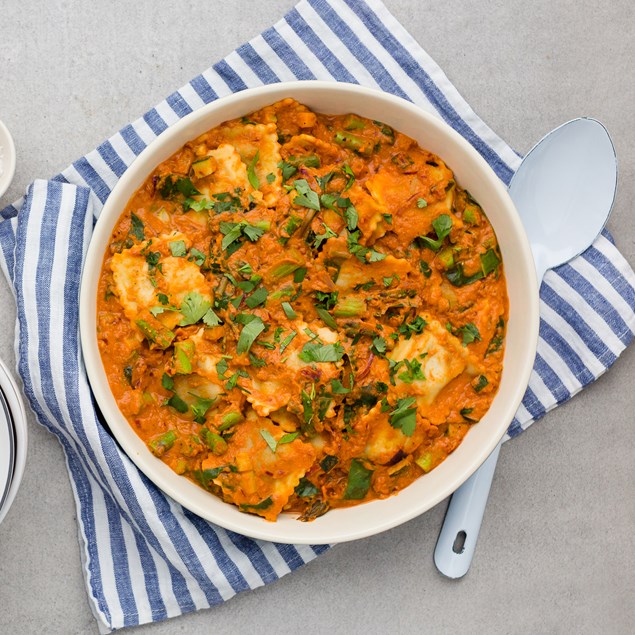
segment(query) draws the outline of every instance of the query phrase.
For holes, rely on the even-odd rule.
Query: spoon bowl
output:
[[[611,213],[617,186],[617,162],[614,147],[607,130],[596,119],[578,118],[562,125],[544,137],[525,157],[510,183],[509,192],[525,228],[531,246],[539,286],[547,270],[565,263],[589,247],[604,227]],[[459,578],[467,573],[472,560],[492,481],[501,443],[472,476],[452,495],[434,554],[435,564],[440,572],[450,578]]]
[[[539,284],[547,270],[569,261],[586,249],[605,226],[613,205],[617,182],[617,164],[613,144],[604,126],[596,120],[588,118],[578,118],[562,125],[544,137],[526,156],[511,181],[509,191],[525,228],[533,252]]]

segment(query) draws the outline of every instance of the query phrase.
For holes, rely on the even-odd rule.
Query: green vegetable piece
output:
[[[466,208],[463,213],[463,221],[468,224],[473,225],[475,225],[477,221],[475,211],[473,208]]]
[[[174,391],[174,381],[172,377],[164,373],[162,377],[162,385],[165,389],[170,391]]]
[[[179,413],[184,414],[188,412],[189,408],[186,402],[182,399],[175,393],[167,402],[167,404],[179,412]]]
[[[241,504],[239,508],[246,510],[263,510],[269,508],[273,503],[272,497],[268,497],[260,502],[256,504]]]
[[[282,356],[282,354],[296,336],[297,335],[296,331],[291,331],[291,333],[284,339],[280,345],[280,353]]]
[[[347,486],[343,498],[349,500],[360,500],[364,498],[370,489],[371,479],[373,471],[366,468],[362,462],[358,459],[353,459],[349,470]]]
[[[160,457],[164,455],[168,450],[172,448],[177,438],[176,434],[172,429],[166,432],[161,434],[148,442],[148,447],[155,456]]]
[[[352,204],[345,209],[344,216],[347,222],[347,226],[350,231],[354,231],[357,227],[358,221],[358,213],[356,209]]]
[[[386,348],[387,344],[385,339],[382,337],[377,337],[373,339],[371,347],[371,351],[376,354],[382,355],[386,352]]]
[[[216,456],[221,456],[227,451],[228,447],[227,441],[219,435],[213,432],[207,428],[203,428],[200,433],[200,437],[203,442],[212,452]]]
[[[275,453],[277,448],[278,443],[277,442],[268,430],[262,429],[259,432],[261,436],[264,440],[272,452]]]
[[[272,270],[271,275],[275,278],[279,279],[287,276],[299,269],[302,266],[298,263],[288,262],[284,262],[277,266]]]
[[[351,150],[364,157],[369,157],[372,155],[374,147],[372,140],[349,132],[338,131],[334,136],[334,142],[347,149]]]
[[[429,265],[426,261],[422,260],[420,260],[420,270],[424,276],[426,278],[430,278],[432,271]]]
[[[263,321],[258,316],[245,314],[240,315],[248,315],[249,321],[245,322],[237,343],[237,353],[240,354],[246,353],[256,339],[265,328]]]
[[[488,379],[483,375],[480,375],[475,385],[474,384],[474,389],[477,393],[484,389],[489,383]]]
[[[175,372],[179,374],[190,374],[192,371],[192,361],[194,356],[195,348],[194,342],[188,339],[176,342],[174,345],[174,351],[173,355]]]
[[[192,176],[196,179],[200,179],[208,176],[214,172],[216,165],[214,159],[211,157],[206,157],[193,162],[191,166],[191,170]]]
[[[223,432],[226,430],[243,421],[243,417],[241,413],[237,412],[229,412],[224,414],[221,420],[221,425],[218,427],[219,431]]]
[[[438,258],[441,263],[446,270],[451,269],[454,265],[454,250],[450,247],[441,250],[438,254]]]
[[[169,242],[169,246],[172,256],[177,257],[183,257],[186,255],[187,251],[185,242],[182,240],[175,241]]]
[[[495,271],[496,271],[500,263],[500,259],[498,257],[496,253],[493,249],[489,249],[486,253],[480,256],[482,270],[485,277],[486,276]]]
[[[425,453],[416,459],[415,458],[415,462],[426,474],[432,469],[433,459],[433,455],[429,452],[425,452]]]
[[[290,163],[285,161],[282,161],[277,164],[277,167],[281,169],[282,177],[283,181],[286,181],[294,175],[297,171],[297,167]]]
[[[259,152],[258,150],[252,160],[248,166],[247,171],[248,180],[254,189],[258,189],[260,185],[258,177],[255,171],[255,167],[259,160]]]
[[[293,432],[291,433],[287,433],[285,434],[280,438],[278,442],[278,446],[285,444],[291,443],[292,442],[299,436],[299,432]]]
[[[338,326],[335,320],[327,310],[320,307],[316,307],[316,311],[318,315],[326,325],[333,330],[337,330]]]
[[[145,337],[151,342],[155,343],[160,348],[165,350],[170,346],[175,336],[175,334],[164,326],[157,320],[156,325],[152,325],[146,320],[140,319],[135,322],[136,325]]]
[[[326,455],[320,462],[320,466],[323,471],[327,473],[338,463],[339,459],[335,456],[330,455]]]
[[[337,317],[356,317],[360,316],[366,312],[366,303],[362,298],[352,297],[346,297],[334,307],[333,313]]]
[[[284,312],[287,318],[291,320],[297,318],[297,314],[296,313],[289,302],[282,302],[281,305]]]
[[[365,128],[365,122],[354,115],[350,114],[346,118],[344,122],[344,129],[348,131],[352,130],[361,129]]]
[[[417,207],[421,209],[426,208],[428,204],[426,200],[423,198],[418,198],[417,201]]]
[[[437,236],[437,240],[434,240],[426,236],[421,236],[420,239],[427,246],[435,252],[439,250],[443,241],[450,233],[453,223],[452,218],[447,214],[442,214],[431,223]]]
[[[213,398],[207,398],[195,395],[196,399],[195,403],[191,405],[191,409],[194,415],[196,423],[205,424],[205,416],[210,407],[217,401]]]

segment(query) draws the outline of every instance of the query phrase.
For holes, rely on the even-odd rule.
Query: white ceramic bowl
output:
[[[519,218],[505,187],[485,161],[466,140],[439,119],[406,101],[379,91],[341,83],[307,81],[268,85],[223,98],[192,113],[168,129],[144,150],[118,182],[107,201],[96,225],[83,271],[80,308],[81,338],[86,369],[97,401],[113,433],[130,458],[161,489],[189,510],[223,527],[251,537],[286,543],[318,544],[342,542],[372,535],[396,526],[426,511],[456,490],[484,461],[504,434],[522,399],[533,364],[538,334],[538,289],[530,248]],[[101,361],[96,338],[96,291],[101,264],[113,227],[131,197],[157,165],[169,157],[190,140],[222,122],[239,117],[286,97],[291,97],[317,111],[329,114],[353,113],[382,121],[417,140],[421,146],[439,155],[455,173],[458,182],[480,202],[498,236],[505,267],[510,307],[502,381],[488,414],[471,430],[458,448],[440,465],[395,496],[345,509],[336,509],[309,523],[300,522],[291,514],[282,514],[274,524],[256,516],[243,513],[176,473],[152,455],[121,414],[111,393]]]

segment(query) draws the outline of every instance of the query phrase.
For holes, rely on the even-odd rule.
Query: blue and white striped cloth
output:
[[[215,526],[189,513],[164,495],[137,470],[99,423],[82,363],[78,331],[78,299],[81,269],[95,219],[114,185],[134,158],[168,126],[205,104],[230,93],[264,83],[313,78],[360,83],[397,94],[442,117],[472,143],[507,184],[521,159],[477,117],[438,67],[378,0],[302,0],[284,19],[213,66],[50,181],[38,180],[28,188],[26,198],[3,210],[0,225],[0,263],[14,290],[17,304],[16,351],[25,393],[39,421],[56,435],[64,448],[78,511],[84,571],[90,603],[102,631],[154,621],[219,604],[239,592],[271,582],[318,556],[329,546],[290,546],[251,540]],[[541,291],[541,335],[536,363],[525,398],[508,432],[512,437],[603,373],[631,341],[635,327],[635,275],[605,232],[585,254],[546,276]]]

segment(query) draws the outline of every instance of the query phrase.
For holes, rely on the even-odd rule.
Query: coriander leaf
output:
[[[220,230],[224,237],[222,240],[221,247],[222,250],[226,250],[232,243],[239,239],[242,233],[242,228],[240,223],[220,222]]]
[[[460,333],[462,333],[462,337],[463,345],[466,345],[475,341],[481,341],[481,337],[477,327],[471,322],[456,330]]]
[[[422,198],[418,198],[417,201],[417,207],[421,209],[427,207],[428,204],[426,200]]]
[[[299,496],[303,498],[312,498],[316,496],[319,492],[319,488],[306,478],[302,477],[299,482],[295,489],[295,493]]]
[[[415,430],[416,424],[416,399],[413,397],[406,397],[397,400],[396,407],[390,414],[390,425],[396,429],[400,429],[405,436],[412,436]]]
[[[240,354],[247,352],[260,333],[266,328],[263,322],[259,317],[254,315],[249,317],[253,318],[245,323],[239,337],[237,345],[237,353]]]
[[[341,169],[344,174],[348,177],[347,183],[342,192],[343,193],[351,188],[355,181],[355,174],[351,168],[348,164],[344,164]]]
[[[277,164],[277,167],[281,169],[283,182],[286,181],[297,172],[297,167],[285,161],[282,161]]]
[[[204,418],[206,413],[216,400],[202,397],[197,395],[193,395],[196,399],[195,403],[191,405],[191,410],[195,417],[195,420],[199,423],[204,423],[205,419]]]
[[[202,321],[208,326],[212,327],[217,326],[221,324],[221,320],[211,307],[210,307],[203,316]]]
[[[379,355],[383,355],[386,351],[386,340],[382,337],[377,337],[373,339],[371,347],[372,352]]]
[[[347,225],[349,230],[353,231],[357,228],[358,220],[358,213],[354,206],[350,205],[344,212],[345,219],[347,220]]]
[[[322,344],[314,340],[305,344],[299,356],[301,360],[308,363],[312,362],[321,363],[336,362],[342,359],[345,350],[339,342],[332,344]]]
[[[432,222],[432,225],[435,230],[438,239],[442,240],[449,235],[453,224],[451,217],[447,214],[442,214]]]
[[[294,180],[294,186],[298,194],[299,195],[294,198],[293,203],[299,205],[318,211],[320,210],[320,201],[317,193],[311,189],[308,183],[305,179]]]
[[[255,291],[248,297],[246,298],[245,303],[249,308],[254,308],[259,305],[264,303],[268,296],[268,292],[266,288],[260,287]]]
[[[479,375],[477,382],[474,386],[474,388],[475,392],[479,392],[485,388],[489,383],[488,379],[483,375]]]
[[[164,373],[162,377],[162,381],[161,381],[163,388],[170,391],[174,391],[174,381],[172,377]]]
[[[247,168],[247,174],[249,182],[254,189],[259,189],[260,183],[255,171],[255,167],[259,160],[259,150],[258,150],[250,163]]]
[[[205,262],[206,256],[199,250],[193,247],[190,250],[190,255],[187,260],[194,262],[199,267]]]
[[[274,173],[268,173],[266,176],[266,182],[270,184],[274,182],[276,177]]]
[[[130,232],[138,241],[142,241],[145,239],[144,230],[144,224],[139,217],[135,214],[131,212],[131,227]]]
[[[245,223],[242,224],[242,231],[245,236],[252,242],[256,242],[265,232],[263,228]]]
[[[405,359],[403,361],[407,370],[399,374],[398,377],[402,382],[409,384],[413,383],[414,381],[425,380],[425,377],[422,370],[421,363],[415,359],[411,360]]]
[[[290,443],[296,439],[299,435],[299,432],[295,431],[297,432],[288,433],[284,434],[278,441],[278,445],[286,444]]]
[[[331,391],[334,395],[337,394],[347,394],[351,392],[351,389],[344,387],[340,380],[335,379],[331,379]]]
[[[347,486],[343,498],[350,500],[360,500],[365,497],[370,487],[373,471],[366,468],[362,462],[358,459],[353,459],[349,470]]]
[[[188,413],[188,407],[187,403],[176,394],[174,394],[167,402],[167,404],[182,414]]]
[[[183,314],[183,318],[179,323],[180,326],[185,326],[197,323],[201,319],[203,318],[211,307],[211,302],[195,291],[186,294],[179,310]]]

